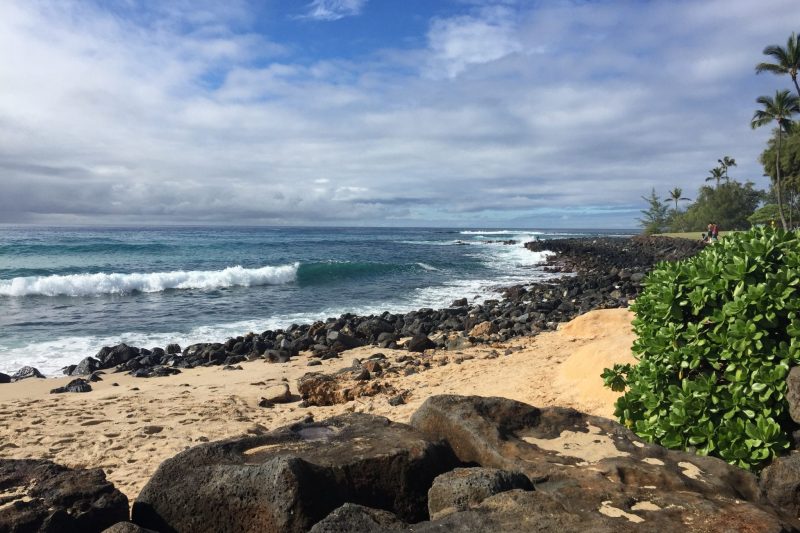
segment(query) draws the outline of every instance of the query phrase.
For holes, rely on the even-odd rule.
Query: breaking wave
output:
[[[180,271],[145,273],[89,273],[61,275],[18,277],[8,280],[0,280],[0,296],[16,297],[33,296],[93,296],[111,294],[127,294],[137,292],[151,293],[175,289],[202,289],[207,290],[239,286],[278,285],[295,282],[300,263],[287,265],[246,268],[236,266],[217,271]]]

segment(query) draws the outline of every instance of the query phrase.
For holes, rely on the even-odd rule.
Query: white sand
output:
[[[477,347],[457,352],[438,351],[430,355],[433,368],[417,374],[382,379],[401,391],[409,391],[406,405],[391,407],[386,395],[364,398],[338,406],[301,408],[297,401],[265,409],[256,405],[268,386],[287,379],[293,394],[297,394],[296,379],[309,371],[328,372],[351,365],[353,357],[363,358],[379,351],[391,359],[405,353],[366,347],[343,353],[341,359],[324,361],[323,366],[307,367],[308,358],[303,355],[284,365],[259,362],[242,363],[243,371],[222,371],[220,367],[185,370],[182,374],[160,378],[135,378],[121,374],[107,374],[89,393],[50,395],[49,389],[66,384],[71,378],[40,380],[32,379],[0,386],[0,458],[44,458],[73,467],[102,467],[117,487],[133,499],[162,461],[200,442],[266,431],[313,415],[316,420],[348,411],[367,412],[386,416],[396,421],[405,422],[427,397],[441,393],[507,397],[541,407],[552,406],[572,407],[594,415],[611,417],[617,394],[603,387],[600,372],[615,362],[633,362],[630,347],[634,338],[630,325],[632,315],[628,310],[599,310],[582,315],[556,331],[517,339],[501,345]],[[474,357],[457,365],[454,360],[466,356]],[[503,355],[507,348],[517,349],[509,356]],[[496,358],[486,358],[493,352],[501,354]],[[437,366],[445,358],[450,364]]]

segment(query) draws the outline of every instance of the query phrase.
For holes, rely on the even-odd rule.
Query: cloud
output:
[[[304,18],[327,21],[335,21],[347,17],[360,15],[368,0],[313,0],[307,7],[307,12]]]
[[[492,62],[523,50],[523,46],[519,38],[513,11],[503,7],[496,6],[491,8],[483,8],[475,15],[468,15],[434,20],[428,34],[432,54],[429,73],[436,78],[441,73],[452,79],[472,65],[478,65]]]
[[[0,48],[21,52],[0,56],[0,222],[191,223],[474,225],[559,226],[563,216],[574,227],[635,227],[642,195],[679,186],[691,197],[719,157],[730,154],[740,163],[731,176],[767,185],[756,159],[769,132],[749,129],[755,96],[771,93],[782,80],[752,73],[765,44],[782,41],[792,30],[787,0],[768,0],[756,7],[744,0],[733,2],[618,3],[464,4],[450,16],[431,19],[414,47],[381,49],[345,57],[317,59],[294,42],[278,42],[248,26],[249,4],[236,2],[229,11],[214,2],[203,3],[189,19],[152,1],[153,11],[124,13],[86,2],[28,2],[21,0],[0,3]]]

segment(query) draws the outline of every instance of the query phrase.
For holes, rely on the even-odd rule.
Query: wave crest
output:
[[[171,289],[214,289],[238,286],[276,285],[290,283],[296,280],[299,263],[289,265],[271,266],[250,269],[236,266],[217,271],[181,271],[125,274],[117,273],[105,273],[19,277],[8,280],[0,280],[0,296],[18,297],[39,295],[44,296],[93,296],[107,294],[127,294],[137,292],[160,292]]]

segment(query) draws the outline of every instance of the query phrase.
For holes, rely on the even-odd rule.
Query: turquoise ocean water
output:
[[[94,355],[100,347],[121,342],[148,348],[178,341],[181,345],[204,341],[223,341],[231,336],[312,321],[349,312],[367,314],[385,311],[403,312],[424,307],[442,307],[459,297],[479,300],[496,296],[499,287],[546,278],[540,266],[543,256],[523,249],[523,241],[615,233],[619,231],[435,229],[289,228],[210,228],[206,227],[132,228],[56,228],[0,226],[0,371],[11,372],[28,363],[49,374],[88,355]],[[520,244],[506,245],[489,241],[516,239]]]

